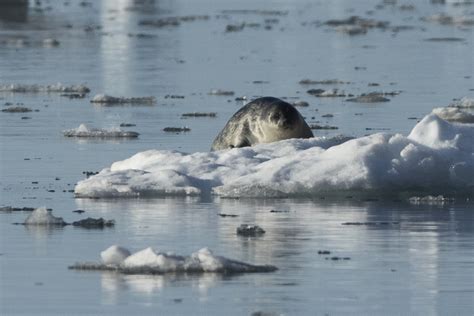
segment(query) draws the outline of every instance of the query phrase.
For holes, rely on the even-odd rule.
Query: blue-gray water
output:
[[[387,201],[235,200],[187,198],[179,199],[99,200],[75,199],[70,191],[83,176],[82,171],[98,171],[137,152],[149,149],[176,149],[189,152],[209,150],[212,140],[228,119],[243,103],[234,98],[267,95],[310,102],[310,107],[299,109],[309,122],[338,126],[337,130],[315,132],[316,136],[340,134],[358,137],[382,129],[388,132],[407,134],[416,122],[435,107],[447,105],[455,98],[474,95],[473,25],[444,25],[419,19],[439,13],[473,19],[474,5],[414,3],[414,10],[401,10],[404,0],[389,4],[377,1],[146,1],[103,1],[82,7],[78,1],[33,3],[27,12],[8,13],[0,6],[0,84],[84,84],[93,90],[85,98],[72,100],[57,93],[0,93],[0,105],[20,103],[39,112],[19,113],[0,113],[0,206],[46,206],[69,222],[89,216],[116,220],[116,228],[99,231],[67,227],[60,229],[31,229],[10,224],[25,220],[27,212],[0,213],[0,313],[5,314],[248,314],[259,311],[280,314],[474,314],[474,223],[472,202],[414,206],[402,201]],[[149,246],[186,255],[205,246],[224,256],[244,261],[279,266],[278,272],[225,277],[215,275],[193,276],[128,276],[99,272],[68,271],[67,266],[77,261],[98,260],[100,251],[113,244],[120,244],[135,251]],[[129,129],[141,133],[137,140],[78,140],[63,137],[61,130],[78,127],[82,123],[101,128],[117,127],[121,123],[137,124]],[[305,93],[309,88],[336,88],[356,95],[373,91],[402,91],[385,103],[363,104],[346,102],[344,98],[317,98]],[[390,27],[369,29],[366,34],[350,36],[321,24],[330,19],[342,19],[354,15],[390,23]],[[156,96],[156,106],[96,106],[88,102],[97,93],[129,97]],[[138,21],[206,14],[207,20],[182,21],[179,25],[160,28],[140,25]],[[256,223],[268,231],[263,237],[246,239],[236,236],[234,229],[242,223]],[[335,86],[303,86],[297,82],[307,78],[315,80],[336,79],[352,83]],[[181,119],[182,112],[217,112],[217,118]],[[189,126],[191,132],[173,135],[162,131],[166,126]],[[336,262],[316,253],[320,250],[331,250],[331,255],[352,258]],[[213,89],[234,90],[233,97],[207,95]],[[227,25],[240,25],[247,23],[241,32],[226,32]],[[58,39],[59,47],[44,47],[43,39]],[[380,225],[347,226],[344,222],[368,222]],[[431,38],[459,38],[463,41],[425,41]],[[413,29],[396,31],[391,26],[413,26]],[[237,214],[239,218],[219,217],[218,213]],[[166,95],[181,95],[184,99],[166,99]],[[77,209],[86,210],[83,215],[71,212]],[[272,209],[286,212],[269,213]]]

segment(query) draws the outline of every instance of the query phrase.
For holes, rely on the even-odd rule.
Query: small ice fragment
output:
[[[135,138],[139,136],[139,133],[131,131],[124,131],[118,128],[108,129],[89,128],[84,124],[80,124],[79,128],[64,130],[63,135],[67,137],[86,137],[109,138]]]
[[[101,94],[96,94],[90,102],[92,103],[103,104],[154,104],[156,101],[155,97],[151,96],[145,97],[129,97],[131,98],[123,97],[114,97],[109,95]]]
[[[211,95],[228,96],[232,96],[236,93],[233,91],[217,89],[213,89],[207,94]]]
[[[30,84],[0,84],[0,92],[28,93],[37,93],[41,92],[52,93],[89,93],[90,89],[83,85],[74,85],[66,86],[60,83],[55,84],[47,85],[46,86],[33,84],[29,85]]]
[[[60,45],[60,42],[57,40],[52,38],[48,38],[43,40],[43,46],[46,47],[56,47]]]
[[[55,217],[45,208],[47,207],[40,207],[33,211],[26,219],[24,223],[26,225],[33,225],[56,226],[64,226],[68,224],[66,223],[65,223],[61,217]]]
[[[125,259],[131,255],[130,251],[127,249],[123,247],[117,245],[113,245],[108,248],[100,253],[101,258],[103,263],[107,265],[118,265],[122,263]]]
[[[265,232],[260,226],[256,225],[243,224],[239,227],[238,227],[236,231],[238,235],[247,236],[258,236],[264,234]]]

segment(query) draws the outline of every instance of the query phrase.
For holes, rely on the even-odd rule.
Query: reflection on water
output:
[[[191,288],[192,292],[203,298],[207,297],[207,292],[209,288],[216,286],[219,281],[224,280],[228,280],[232,277],[209,273],[197,275],[176,275],[172,274],[160,275],[123,275],[111,272],[101,272],[102,303],[117,305],[126,292],[131,292],[134,296],[147,297],[151,299],[162,292],[165,287],[173,287],[185,285],[187,288]]]
[[[217,199],[210,203],[201,203],[197,200],[169,199],[152,200],[128,200],[123,202],[95,200],[77,200],[79,207],[88,210],[96,210],[101,214],[119,217],[117,223],[128,223],[120,234],[127,233],[129,243],[138,244],[137,250],[151,245],[162,251],[173,251],[180,254],[187,254],[207,245],[217,253],[247,262],[276,264],[280,270],[274,274],[254,276],[264,284],[271,283],[275,296],[289,294],[280,288],[282,284],[296,284],[300,290],[314,293],[325,292],[324,301],[336,304],[339,300],[354,297],[371,305],[374,311],[381,308],[386,298],[382,291],[394,292],[408,304],[402,310],[435,314],[441,308],[436,304],[446,295],[441,289],[455,286],[471,288],[473,279],[462,267],[472,254],[472,249],[465,249],[459,239],[473,241],[473,218],[468,205],[432,206],[414,206],[400,202],[389,205],[374,202],[366,203],[329,203],[318,201],[284,200],[235,200]],[[144,293],[156,293],[168,288],[175,288],[182,279],[175,276],[165,276],[153,278],[112,275],[102,275],[102,287],[107,301],[128,291]],[[263,236],[254,238],[237,237],[235,230],[242,223],[258,224],[267,231]],[[220,287],[224,284],[213,282],[208,283],[199,278],[186,280],[186,285],[201,288]],[[467,292],[459,297],[461,311],[469,307],[470,296]],[[301,292],[297,291],[287,299],[297,299],[305,302]],[[332,253],[326,256],[317,254],[317,250],[328,250]],[[333,261],[332,257],[350,257],[347,261]],[[396,304],[387,302],[386,308],[398,310]],[[218,213],[239,215],[237,217],[219,217]],[[194,239],[195,233],[200,235],[199,241]],[[455,272],[454,265],[464,271]],[[348,222],[360,225],[341,225]],[[448,308],[456,308],[451,303]]]

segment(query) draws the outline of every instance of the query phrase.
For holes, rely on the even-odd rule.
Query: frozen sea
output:
[[[276,96],[289,102],[306,101],[310,106],[297,108],[309,123],[338,128],[313,130],[316,137],[348,136],[357,140],[379,139],[400,133],[395,140],[408,146],[410,132],[435,108],[458,104],[461,98],[474,99],[474,4],[469,1],[416,1],[190,1],[105,0],[99,1],[31,1],[29,9],[0,7],[0,108],[27,107],[32,112],[14,113],[0,111],[0,207],[46,207],[69,223],[87,217],[115,219],[115,227],[98,230],[67,226],[61,228],[11,225],[25,220],[31,211],[0,211],[0,315],[122,314],[311,315],[367,314],[473,315],[474,311],[474,230],[472,124],[462,124],[464,132],[443,123],[439,126],[462,133],[463,149],[450,151],[438,144],[424,153],[436,150],[434,162],[424,159],[428,180],[438,179],[433,169],[446,167],[440,159],[449,156],[457,163],[445,187],[427,184],[422,193],[442,194],[451,199],[410,203],[407,198],[421,193],[402,177],[394,187],[383,181],[366,183],[383,185],[383,195],[359,188],[339,194],[278,194],[268,197],[265,190],[226,198],[222,187],[212,194],[111,197],[97,175],[85,182],[86,173],[137,166],[150,173],[161,169],[155,154],[167,153],[163,164],[173,165],[171,176],[195,177],[197,173],[181,173],[185,165],[199,171],[201,160],[220,163],[225,154],[208,154],[211,143],[231,115],[248,101],[260,96]],[[76,262],[100,261],[100,252],[116,243],[134,252],[148,247],[187,256],[206,246],[219,255],[254,264],[278,266],[276,272],[223,275],[218,273],[146,275],[103,271],[78,271],[67,268]],[[242,161],[261,171],[260,159],[288,160],[288,166],[300,166],[283,149],[301,146],[294,141],[234,152],[242,160],[225,160],[225,168],[239,170],[237,181],[248,184]],[[119,129],[139,133],[138,137],[65,137],[63,132],[83,126],[115,132]],[[389,102],[351,103],[347,98],[371,92],[385,92]],[[98,94],[155,101],[106,104],[89,102]],[[299,181],[297,170],[287,168],[288,175],[254,172],[258,181],[270,174],[283,189],[286,180]],[[257,224],[267,232],[260,237],[241,237],[235,232],[241,224]],[[347,97],[317,97],[306,92],[311,89],[336,89]],[[75,85],[90,87],[90,92],[71,95],[52,90]],[[128,164],[133,154],[153,150],[150,163]],[[94,194],[77,199],[77,183],[94,183]],[[302,79],[340,81],[327,84],[299,84]],[[188,127],[188,132],[170,133],[162,130],[167,127]],[[182,117],[183,113],[217,113],[209,117]],[[214,90],[233,91],[234,95],[215,95]],[[178,153],[194,158],[173,161]],[[415,179],[423,179],[418,169],[413,169]],[[340,150],[350,162],[351,151]],[[136,178],[125,177],[124,187]],[[437,136],[449,135],[441,129]]]

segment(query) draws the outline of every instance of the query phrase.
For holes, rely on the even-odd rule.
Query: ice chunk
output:
[[[77,263],[69,267],[70,269],[87,270],[115,270],[119,272],[130,274],[153,274],[176,273],[202,273],[206,272],[217,273],[240,273],[263,272],[271,272],[277,270],[276,266],[266,265],[254,265],[219,256],[214,255],[212,251],[207,248],[203,248],[193,253],[189,256],[181,256],[170,253],[157,252],[150,247],[147,248],[130,255],[127,249],[117,246],[112,246],[101,253],[102,263],[89,262],[81,263]]]
[[[115,97],[103,94],[99,94],[94,96],[92,100],[90,101],[91,103],[106,104],[154,104],[156,101],[155,97],[151,96],[147,97],[129,97],[131,98],[123,97]]]
[[[139,133],[131,131],[124,131],[118,128],[105,129],[91,128],[88,127],[84,124],[80,124],[79,128],[64,130],[63,132],[64,136],[69,137],[85,137],[108,138],[135,138],[139,136]]]
[[[139,153],[126,160],[116,162],[109,168],[77,184],[75,192],[78,197],[122,197],[213,194],[223,197],[300,197],[331,196],[338,197],[360,193],[375,196],[406,194],[414,195],[425,194],[466,194],[474,197],[474,125],[451,123],[434,114],[429,114],[416,125],[409,135],[379,133],[355,139],[331,138],[292,139],[249,147],[211,152],[183,153],[175,151],[151,150]]]
[[[66,223],[65,223],[61,217],[56,217],[51,214],[46,208],[47,207],[40,207],[33,211],[26,219],[24,223],[26,225],[33,225],[56,226],[64,226],[68,224]]]
[[[100,253],[101,258],[103,263],[107,265],[118,265],[120,264],[131,254],[129,250],[120,246],[116,245],[113,245],[108,248]]]

